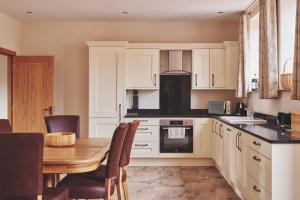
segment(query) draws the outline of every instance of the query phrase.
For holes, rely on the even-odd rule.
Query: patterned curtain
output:
[[[245,14],[240,17],[239,32],[239,60],[238,75],[238,79],[236,95],[239,98],[245,98],[247,97],[248,89],[247,68],[248,70],[248,58],[247,53],[248,55],[249,39],[249,32],[250,16]]]
[[[296,100],[300,100],[300,0],[298,0],[297,3],[297,13],[296,26],[295,45],[294,59],[293,78],[292,90],[291,93],[292,99]]]
[[[259,43],[260,45],[259,72],[260,78],[259,91],[259,95],[261,99],[267,99],[278,98],[279,94],[278,95],[279,85],[279,78],[277,45],[277,9],[276,0],[260,0],[260,7],[259,11],[260,15],[259,17],[260,29]]]

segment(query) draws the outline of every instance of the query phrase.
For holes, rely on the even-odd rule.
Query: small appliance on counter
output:
[[[277,117],[277,124],[278,124],[280,128],[290,128],[291,126],[291,113],[287,112],[278,112]]]
[[[247,116],[247,111],[244,103],[240,102],[236,104],[236,114],[242,116]]]
[[[212,114],[225,115],[230,115],[231,113],[231,102],[229,101],[208,101],[208,114]]]

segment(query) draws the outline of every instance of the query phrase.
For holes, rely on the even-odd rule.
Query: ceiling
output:
[[[0,0],[0,12],[21,21],[154,21],[234,21],[238,19],[239,13],[247,8],[253,0]],[[34,12],[28,15],[28,11]],[[225,13],[219,14],[218,12],[222,11]],[[128,14],[124,14],[121,12],[128,12]]]

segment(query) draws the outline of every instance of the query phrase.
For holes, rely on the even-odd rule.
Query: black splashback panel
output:
[[[161,75],[160,78],[160,110],[161,114],[184,114],[190,111],[191,109],[191,75]]]

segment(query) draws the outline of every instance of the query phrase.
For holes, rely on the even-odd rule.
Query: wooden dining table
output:
[[[46,144],[44,148],[43,165],[43,172],[46,176],[48,180],[45,180],[48,186],[52,186],[56,184],[58,180],[56,180],[55,175],[60,174],[82,173],[92,171],[98,168],[102,162],[105,158],[110,146],[111,139],[103,138],[80,138],[76,140],[76,145],[69,147],[48,147]]]

